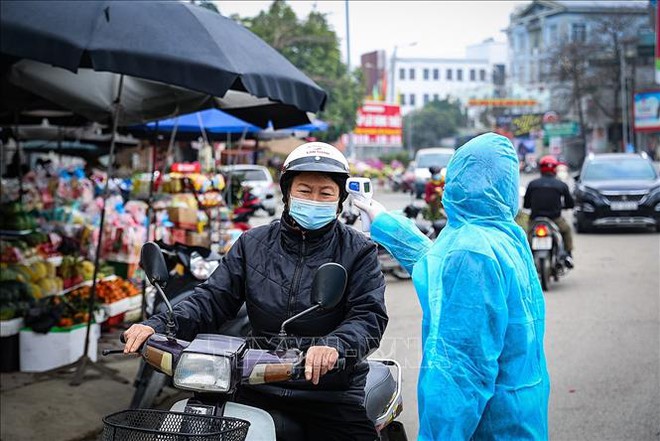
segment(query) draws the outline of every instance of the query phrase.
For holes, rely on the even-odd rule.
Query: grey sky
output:
[[[502,31],[508,26],[510,13],[519,5],[529,4],[529,1],[364,1],[351,0],[349,4],[351,51],[351,63],[354,67],[359,64],[359,54],[380,49],[385,50],[390,56],[395,45],[399,46],[397,56],[430,57],[463,57],[466,45],[478,43],[488,38],[504,42],[506,38]],[[321,1],[294,0],[288,2],[299,17],[304,17],[315,7],[321,12],[327,13],[329,21],[342,41],[342,53],[346,58],[346,47],[345,2],[341,0]],[[255,16],[260,10],[269,8],[271,1],[239,1],[217,0],[216,4],[224,16],[236,13],[242,16]],[[411,47],[403,47],[411,43],[418,43]]]

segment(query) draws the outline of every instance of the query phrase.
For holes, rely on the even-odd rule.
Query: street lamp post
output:
[[[393,50],[391,59],[390,64],[390,86],[388,94],[389,102],[394,104],[395,100],[395,80],[396,56],[399,46],[395,45]],[[417,45],[417,42],[412,42],[401,47],[411,47]]]
[[[628,110],[627,89],[626,74],[625,45],[621,44],[620,47],[620,63],[621,97],[622,119],[623,150],[625,152],[627,151],[629,142],[628,135]]]

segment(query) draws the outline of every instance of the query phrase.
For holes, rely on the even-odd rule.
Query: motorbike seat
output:
[[[396,390],[396,383],[389,368],[385,365],[376,361],[368,360],[369,369],[366,380],[365,389],[365,396],[364,403],[367,414],[371,421],[375,423],[377,419],[382,413],[390,402]]]
[[[365,387],[365,396],[364,403],[367,415],[374,424],[389,404],[396,390],[396,383],[389,368],[385,365],[376,361],[368,360],[369,369],[366,380]],[[304,429],[301,423],[278,411],[270,409],[269,412],[273,418],[279,439],[291,440],[304,439]]]

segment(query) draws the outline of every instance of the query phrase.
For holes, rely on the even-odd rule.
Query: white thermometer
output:
[[[358,177],[352,177],[347,180],[346,185],[346,189],[353,199],[363,201],[369,206],[371,202],[373,194],[373,190],[370,178]],[[364,211],[360,209],[361,215],[362,232],[366,232],[370,230],[370,219],[368,214]]]

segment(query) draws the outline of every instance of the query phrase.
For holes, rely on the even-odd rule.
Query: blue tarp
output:
[[[169,119],[158,121],[158,130],[162,132],[172,132],[176,126],[178,132],[193,133],[197,132],[201,133],[202,129],[209,133],[255,133],[261,130],[259,127],[246,122],[217,109],[209,109],[202,111],[193,113]],[[156,127],[156,122],[152,122],[144,125],[134,127],[145,130],[154,130]]]
[[[322,131],[328,131],[328,123],[321,120],[315,120],[309,124],[301,125],[297,126],[286,129],[281,130],[288,131],[307,131],[311,132]]]

